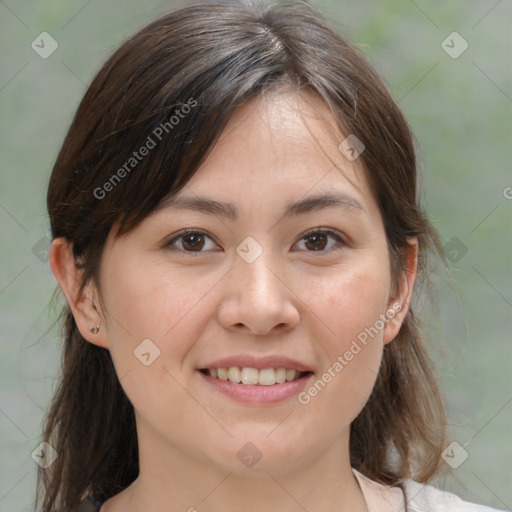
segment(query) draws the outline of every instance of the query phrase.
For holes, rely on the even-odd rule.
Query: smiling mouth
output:
[[[294,369],[280,368],[271,368],[259,369],[248,367],[231,367],[225,368],[205,369],[198,370],[202,373],[215,379],[252,386],[270,386],[295,381],[310,375],[314,372],[309,371],[305,372],[300,372]]]

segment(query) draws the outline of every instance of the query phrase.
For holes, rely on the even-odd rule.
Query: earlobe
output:
[[[92,284],[88,284],[80,294],[79,291],[83,268],[77,264],[74,257],[71,243],[62,237],[53,240],[50,248],[49,265],[69,305],[80,333],[88,341],[96,345],[108,348],[108,340],[104,326],[105,322],[100,310],[95,306],[99,301],[94,299],[96,290]]]
[[[397,335],[409,310],[415,283],[417,272],[418,248],[418,240],[415,238],[408,240],[409,246],[407,249],[407,254],[405,264],[399,280],[399,288],[397,296],[391,298],[386,315],[387,320],[383,335],[383,340],[384,344],[391,342]]]

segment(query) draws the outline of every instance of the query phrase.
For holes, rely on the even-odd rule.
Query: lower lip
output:
[[[249,404],[271,404],[280,402],[300,393],[307,383],[313,376],[313,374],[309,374],[297,380],[268,386],[262,385],[249,385],[227,381],[212,377],[201,372],[199,372],[206,382],[217,390],[226,395],[239,402]]]

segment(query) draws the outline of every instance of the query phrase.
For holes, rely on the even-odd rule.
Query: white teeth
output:
[[[241,382],[241,373],[239,368],[237,367],[230,367],[228,370],[228,380],[232,382],[239,383]]]
[[[276,383],[275,378],[275,370],[273,369],[263,369],[259,371],[259,378],[258,383],[261,385],[273,385]]]
[[[291,381],[295,379],[297,373],[296,370],[292,369],[287,369],[286,372],[286,379],[287,381]]]
[[[241,380],[243,384],[252,385],[254,385],[258,383],[258,376],[259,372],[257,369],[253,368],[248,368],[244,367],[241,371]]]
[[[278,368],[275,373],[276,373],[275,379],[276,383],[284,383],[286,380],[286,369],[284,368]]]
[[[256,384],[268,386],[296,380],[302,374],[294,369],[278,368],[268,368],[259,370],[255,368],[245,367],[241,368],[237,367],[224,368],[226,367],[208,370],[210,376],[221,380],[248,385],[256,385]]]

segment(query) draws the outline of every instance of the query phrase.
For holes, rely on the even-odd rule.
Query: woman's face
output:
[[[183,202],[164,205],[127,235],[116,240],[110,235],[101,264],[100,279],[104,320],[99,334],[82,333],[93,343],[103,344],[110,350],[119,379],[136,412],[140,454],[169,454],[234,472],[269,470],[274,476],[313,462],[319,457],[336,456],[348,448],[348,428],[369,397],[376,378],[384,344],[394,339],[405,311],[391,295],[390,265],[382,219],[358,159],[347,158],[337,146],[350,134],[340,134],[324,105],[313,97],[275,96],[253,101],[237,111],[208,158],[177,197]]]

